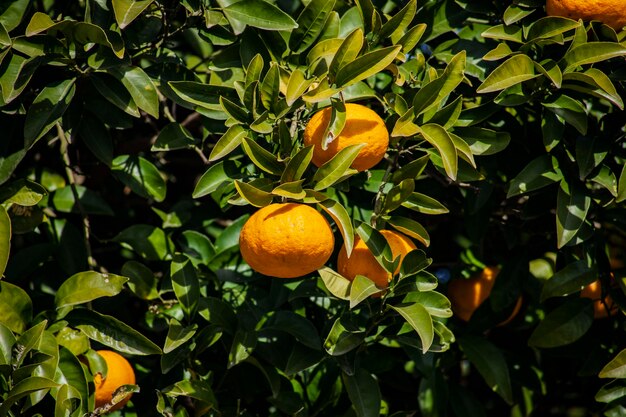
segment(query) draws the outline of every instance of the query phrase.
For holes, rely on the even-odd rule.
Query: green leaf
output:
[[[543,102],[542,105],[547,109],[563,119],[569,124],[576,128],[580,134],[585,135],[588,127],[588,122],[587,113],[584,106],[577,100],[565,95],[561,94],[547,102]]]
[[[509,405],[513,404],[513,397],[510,374],[506,361],[500,349],[485,339],[471,335],[466,335],[459,339],[459,343],[463,351],[467,356],[471,363],[475,366],[490,388],[501,396]]]
[[[21,399],[32,393],[57,387],[60,385],[51,380],[50,379],[36,376],[31,376],[15,384],[10,391],[6,393],[6,397],[0,407],[0,416],[4,417],[8,415],[12,406]]]
[[[264,107],[272,112],[276,112],[274,110],[279,99],[280,89],[280,77],[279,68],[276,63],[271,63],[267,73],[261,84],[260,93],[261,91],[261,101]]]
[[[258,337],[256,331],[247,331],[239,330],[235,333],[228,359],[228,369],[229,369],[247,359],[252,353],[257,344]]]
[[[346,209],[338,202],[332,199],[328,199],[317,204],[324,210],[324,211],[330,215],[338,227],[343,238],[346,251],[348,258],[352,252],[354,241],[354,231],[351,219]]]
[[[558,248],[562,248],[575,237],[585,220],[591,204],[591,199],[582,188],[567,184],[564,180],[561,181],[557,199],[557,208],[556,219]]]
[[[365,332],[357,327],[347,319],[348,318],[344,316],[336,319],[324,343],[325,350],[332,356],[340,356],[351,351],[359,346],[363,343],[365,336]]]
[[[0,6],[0,22],[9,32],[18,27],[22,20],[25,13],[29,6],[31,2],[30,0],[13,0],[11,1],[4,1]]]
[[[327,267],[324,267],[318,271],[323,282],[328,291],[336,297],[345,300],[350,300],[350,286],[351,282],[346,278],[342,276],[338,273]]]
[[[508,41],[516,43],[522,43],[523,31],[519,26],[515,25],[504,25],[500,24],[500,25],[493,26],[486,30],[481,33],[481,36],[484,38],[493,39],[503,41]]]
[[[149,161],[141,157],[126,155],[120,155],[113,160],[111,169],[113,173],[118,179],[131,188],[132,191],[141,196],[146,198],[151,197],[157,202],[161,202],[165,199],[166,193],[166,183],[158,169]]]
[[[271,174],[277,175],[281,175],[284,167],[277,159],[275,155],[269,152],[253,140],[245,136],[242,143],[242,147],[247,156],[251,159],[254,164],[262,170]]]
[[[527,41],[533,41],[541,39],[547,39],[564,33],[568,31],[573,30],[582,25],[582,22],[558,16],[549,16],[537,20],[528,27],[528,34],[526,37]]]
[[[304,183],[304,180],[299,180],[297,181],[283,183],[276,187],[272,190],[272,194],[281,197],[288,198],[296,200],[301,200],[306,197],[306,193],[303,188],[302,184]]]
[[[290,158],[284,171],[281,177],[281,183],[287,183],[300,180],[311,162],[313,154],[313,145],[300,149],[294,156]]]
[[[413,100],[413,113],[416,117],[436,107],[457,88],[459,84],[463,81],[466,64],[466,51],[462,51],[453,56],[441,76],[433,80],[418,91]]]
[[[125,284],[129,279],[125,277],[113,274],[104,274],[93,271],[87,271],[78,273],[65,280],[61,285],[55,295],[55,305],[57,309],[64,307],[83,304],[102,297],[111,297],[116,295],[121,292]]]
[[[297,68],[292,72],[287,84],[286,93],[286,102],[289,107],[294,104],[296,100],[300,98],[308,89],[312,85],[315,80],[313,79],[306,79],[306,75],[301,69]]]
[[[380,30],[379,35],[381,38],[390,37],[395,44],[397,40],[399,40],[415,16],[417,8],[416,0],[409,0],[409,2],[383,25]]]
[[[504,12],[503,17],[504,23],[507,25],[511,25],[521,20],[525,17],[533,13],[537,9],[527,9],[516,4],[510,4]]]
[[[33,181],[26,179],[19,179],[0,189],[0,201],[2,201],[4,205],[16,204],[22,206],[29,207],[37,205],[47,194],[47,190],[41,185]]]
[[[356,83],[382,71],[390,64],[392,63],[400,51],[401,46],[390,46],[390,47],[379,49],[368,53],[338,69],[334,82],[339,87],[345,87]]]
[[[162,229],[148,225],[136,224],[125,229],[116,236],[113,240],[129,247],[139,254],[139,255],[148,260],[162,260],[168,258],[173,247],[173,243]]]
[[[598,269],[594,266],[589,268],[585,260],[578,260],[568,265],[553,275],[550,279],[546,281],[542,289],[540,302],[542,302],[551,297],[565,296],[581,290],[585,286],[595,281],[598,276]]]
[[[236,180],[234,183],[235,187],[242,198],[252,205],[256,207],[263,207],[268,205],[272,202],[273,198],[272,193],[262,190],[249,183],[244,183]]]
[[[114,213],[106,201],[97,193],[82,186],[76,185],[72,186],[66,186],[55,190],[52,198],[52,202],[56,210],[60,212],[71,213],[81,213],[74,195],[73,188],[75,189],[82,209],[85,213],[92,214],[113,216]]]
[[[214,146],[209,157],[209,161],[214,161],[222,158],[236,149],[242,143],[243,139],[248,133],[241,125],[236,124],[231,126],[227,130]]]
[[[151,78],[139,67],[115,67],[108,70],[109,73],[122,82],[139,108],[143,110],[150,115],[157,119],[159,118],[159,101],[156,87]]]
[[[161,390],[167,396],[175,398],[180,396],[183,397],[189,397],[200,401],[210,408],[218,404],[217,403],[214,394],[208,382],[197,380],[189,381],[191,380],[182,380]]]
[[[434,339],[434,332],[433,321],[431,316],[423,305],[416,303],[410,303],[412,304],[392,305],[390,307],[399,313],[419,335],[422,346],[422,353],[426,353],[432,344]]]
[[[166,151],[182,149],[192,149],[195,145],[195,141],[193,137],[185,127],[178,123],[168,123],[160,132],[155,142],[152,146],[151,151]]]
[[[28,324],[32,320],[33,310],[33,305],[31,300],[27,293],[22,288],[0,279],[0,323],[4,324],[9,329],[14,332],[19,334],[25,331]]]
[[[624,386],[623,382],[618,380],[614,380],[605,385],[596,393],[595,398],[596,401],[608,404],[625,396],[626,396],[626,386]],[[613,415],[608,413],[605,415]]]
[[[366,144],[349,145],[340,151],[331,159],[320,167],[319,168],[314,175],[313,180],[315,182],[314,191],[320,191],[334,184],[351,171],[350,166],[357,156],[359,152]]]
[[[137,105],[128,91],[121,82],[105,73],[94,73],[89,78],[90,81],[99,93],[110,102],[126,113],[134,117],[140,117],[140,113]]]
[[[600,372],[598,376],[601,378],[611,378],[622,379],[626,378],[626,348],[617,354],[610,362],[606,364]]]
[[[200,295],[200,286],[196,271],[190,260],[186,255],[180,254],[175,254],[170,265],[170,273],[174,292],[182,307],[187,317],[193,318],[198,308],[198,302]]]
[[[537,77],[534,70],[535,66],[533,60],[525,54],[519,54],[510,58],[490,73],[483,83],[475,90],[479,93],[488,93],[503,90],[512,86]]]
[[[213,165],[203,174],[196,185],[192,194],[192,198],[199,198],[212,193],[225,183],[232,183],[232,179],[241,177],[240,168],[240,163],[227,160]]]
[[[427,247],[430,245],[430,237],[427,230],[418,222],[412,219],[404,217],[398,216],[393,216],[386,220],[393,228],[408,236],[418,240],[420,242]]]
[[[562,180],[562,174],[559,170],[555,169],[555,165],[558,164],[557,159],[548,154],[540,156],[533,160],[510,182],[507,198],[511,198],[518,195],[528,193]]]
[[[383,213],[389,213],[400,207],[402,203],[408,199],[414,191],[415,187],[415,181],[409,178],[402,181],[398,184],[394,186],[387,192],[384,202]]]
[[[29,148],[38,140],[48,132],[61,118],[67,109],[74,96],[75,90],[75,79],[72,78],[44,87],[28,109],[26,119],[24,130],[24,139],[25,147]]]
[[[449,210],[439,202],[431,197],[421,193],[413,192],[409,198],[402,203],[402,206],[421,213],[433,215],[444,214],[448,213]]]
[[[563,80],[567,82],[563,87],[575,91],[586,92],[593,96],[603,98],[611,102],[621,109],[625,108],[623,100],[619,94],[610,78],[603,72],[596,68],[589,68],[584,73],[578,72],[573,72],[565,74]],[[575,82],[585,84],[592,88],[587,88],[578,84],[573,84],[570,82]]]
[[[345,103],[340,99],[331,98],[331,111],[330,120],[325,129],[322,135],[321,147],[324,151],[327,150],[329,145],[341,134],[346,122],[346,112]]]
[[[427,25],[424,23],[419,23],[411,28],[399,39],[395,43],[402,46],[401,52],[405,54],[411,52],[415,47],[421,39],[427,29]],[[394,38],[392,34],[392,41],[394,41]]]
[[[177,96],[185,102],[197,106],[198,110],[204,115],[215,118],[219,120],[226,120],[227,116],[224,112],[220,103],[220,97],[233,98],[237,96],[233,88],[223,85],[214,85],[197,82],[187,81],[170,81],[168,84]]]
[[[128,278],[127,284],[130,290],[138,297],[145,300],[152,300],[159,297],[159,293],[157,287],[157,280],[154,273],[146,266],[141,263],[134,261],[128,261],[122,266],[121,273],[124,276]]]
[[[4,207],[0,204],[0,280],[5,272],[10,252],[11,242],[11,221]]]
[[[78,135],[92,153],[102,162],[107,166],[111,166],[114,152],[112,139],[108,129],[100,120],[93,116],[84,113],[78,128]]]
[[[618,187],[618,194],[615,201],[618,203],[623,202],[626,198],[626,164],[625,164],[622,169],[619,180]]]
[[[3,104],[7,104],[17,98],[28,85],[35,71],[39,65],[39,61],[34,58],[25,58],[18,54],[9,52],[7,55],[1,54],[5,57],[2,61],[2,68],[4,72],[0,76],[0,88],[2,95]]]
[[[169,321],[168,333],[167,334],[163,350],[163,353],[167,354],[171,352],[182,345],[193,337],[196,333],[198,327],[197,323],[186,327],[182,326],[180,322],[173,318],[172,317]]]
[[[359,28],[354,30],[345,38],[336,51],[329,66],[328,73],[331,80],[334,79],[339,70],[355,60],[363,46],[365,40],[364,39],[363,31]],[[334,45],[329,39],[326,43],[329,46]]]
[[[121,29],[123,29],[127,26],[141,14],[154,0],[112,0],[112,5],[116,20]]]
[[[574,298],[566,302],[549,313],[546,316],[535,329],[528,340],[530,346],[542,348],[551,348],[566,345],[574,342],[582,337],[589,329],[593,322],[593,310],[592,303],[589,299],[583,298]]]
[[[420,133],[426,141],[435,147],[441,157],[446,173],[452,180],[456,180],[458,169],[458,160],[457,149],[449,133],[441,126],[434,124],[427,124],[420,127]]]
[[[507,132],[498,132],[487,128],[471,127],[466,127],[462,128],[455,128],[454,132],[460,136],[469,146],[473,155],[493,155],[507,148],[511,140],[511,135]]]
[[[303,10],[298,17],[296,21],[298,27],[291,32],[289,39],[289,49],[297,54],[306,50],[309,46],[313,45],[316,40],[322,31],[335,5],[335,0],[312,0]]]
[[[297,28],[298,25],[291,17],[275,6],[262,0],[242,0],[225,7],[223,10],[226,16],[239,22],[254,27],[267,30],[288,30]]]
[[[310,320],[302,316],[291,311],[276,311],[261,329],[263,330],[276,330],[285,332],[291,335],[300,343],[314,350],[321,350],[321,341],[317,329]]]
[[[162,352],[160,348],[142,334],[126,324],[111,316],[101,314],[95,311],[84,309],[74,309],[65,316],[65,318],[71,326],[80,330],[91,339],[111,348],[116,351],[133,355],[142,355],[161,354]]]
[[[571,72],[577,67],[583,65],[591,64],[604,61],[609,59],[626,55],[626,47],[616,42],[589,42],[577,46],[568,51],[559,63],[564,73]]]
[[[377,287],[375,283],[368,278],[362,275],[358,275],[352,280],[349,291],[350,309],[355,307],[364,300],[376,293],[380,293],[381,289]]]
[[[381,401],[381,395],[379,386],[377,380],[364,368],[358,367],[355,371],[354,375],[342,374],[343,382],[350,399],[358,417],[377,417],[380,415]]]

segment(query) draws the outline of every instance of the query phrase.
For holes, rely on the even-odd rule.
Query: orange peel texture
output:
[[[136,382],[134,371],[129,361],[121,355],[116,352],[108,350],[98,350],[97,352],[105,361],[108,369],[106,378],[102,380],[102,375],[99,373],[94,376],[95,394],[95,407],[99,408],[111,402],[113,394],[118,388],[124,385],[134,385]],[[131,396],[130,394],[108,411],[113,411],[118,410],[125,406]]]
[[[293,278],[306,275],[323,267],[330,257],[334,248],[334,237],[331,227],[324,216],[308,205],[296,203],[269,204],[260,209],[251,216],[242,228],[239,241],[241,254],[252,269],[264,275],[281,278]]]
[[[596,20],[601,21],[617,30],[619,30],[626,26],[626,1],[622,0],[547,0],[546,5],[546,11],[549,16],[560,16],[570,18],[576,20],[580,19],[587,20]]]
[[[346,103],[346,119],[344,127],[340,134],[329,144],[326,150],[322,149],[323,135],[330,122],[332,109],[328,107],[315,113],[307,124],[304,133],[304,146],[314,145],[312,162],[319,167],[328,161],[340,151],[348,146],[362,143],[366,144],[359,152],[351,167],[359,171],[364,171],[378,164],[383,158],[387,150],[389,142],[389,134],[382,118],[371,109],[362,105],[351,103]]]

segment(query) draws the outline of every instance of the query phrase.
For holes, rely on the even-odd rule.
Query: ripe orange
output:
[[[498,267],[486,267],[478,274],[468,279],[455,279],[450,282],[448,286],[448,297],[451,301],[453,313],[463,321],[469,321],[474,313],[490,295],[497,276],[500,271]],[[517,315],[521,308],[523,299],[519,297],[512,313],[507,319],[497,325],[501,326],[507,324]]]
[[[347,146],[364,143],[366,144],[359,152],[351,167],[359,171],[367,170],[380,162],[386,153],[389,141],[389,134],[382,118],[372,110],[362,105],[351,103],[346,103],[346,119],[344,127],[340,134],[329,144],[326,150],[322,149],[322,145],[324,133],[329,124],[332,110],[328,107],[314,114],[307,124],[304,133],[304,142],[305,146],[314,145],[312,161],[318,168]]]
[[[599,20],[617,30],[619,30],[626,25],[626,2],[623,0],[547,0],[546,5],[547,14],[551,16],[562,16],[576,20],[580,19],[587,20]]]
[[[340,274],[352,281],[358,275],[362,275],[367,277],[375,283],[377,287],[383,290],[387,288],[388,284],[392,277],[392,274],[384,269],[378,262],[367,246],[365,242],[357,236],[354,243],[353,251],[348,258],[345,243],[342,247],[338,256],[337,267]],[[387,241],[392,251],[393,258],[400,256],[400,263],[395,273],[399,272],[400,266],[405,255],[416,248],[416,245],[406,236],[394,231],[388,230],[382,230],[381,233]]]
[[[589,298],[593,300],[594,318],[605,318],[616,313],[618,308],[615,304],[610,295],[607,294],[602,301],[602,289],[600,280],[596,280],[582,289],[580,296],[585,298]]]
[[[332,254],[334,247],[334,235],[328,222],[324,216],[308,205],[296,203],[285,203],[281,204],[271,204],[260,209],[251,216],[242,228],[239,241],[241,254],[250,267],[261,274],[282,278],[292,278],[306,275],[322,267]]]
[[[134,371],[130,363],[122,356],[116,352],[108,350],[100,350],[96,352],[105,360],[108,369],[106,378],[103,380],[99,373],[94,376],[95,394],[95,408],[104,406],[112,400],[113,393],[122,385],[134,385],[136,381]],[[121,409],[130,399],[129,395],[110,409],[112,411]]]

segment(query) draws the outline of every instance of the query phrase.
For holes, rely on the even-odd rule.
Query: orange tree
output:
[[[624,253],[626,222],[625,114],[626,48],[619,1],[595,2],[591,11],[572,1],[519,0],[83,0],[78,2],[3,0],[0,9],[0,416],[94,416],[110,412],[130,416],[520,416],[625,415]],[[456,317],[446,295],[448,282],[484,275],[486,269],[500,271],[484,288],[477,279],[449,294],[472,310],[471,317]],[[339,273],[339,257],[353,262],[349,278]],[[128,361],[109,362],[101,351],[114,351]],[[104,383],[111,395],[102,405],[96,391]],[[257,210],[263,210],[240,235],[245,223]]]

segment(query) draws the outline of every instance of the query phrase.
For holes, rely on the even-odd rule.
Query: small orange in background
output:
[[[453,313],[461,320],[468,322],[474,313],[490,295],[497,276],[500,271],[499,267],[485,267],[481,272],[468,279],[453,279],[448,285],[448,297],[451,301]],[[502,326],[508,324],[520,311],[522,304],[522,297],[520,296],[517,301],[512,313],[507,319],[497,325]]]
[[[619,30],[626,25],[626,2],[623,0],[547,0],[546,5],[546,11],[549,16],[561,16],[576,20],[580,19],[587,20],[598,20],[612,27],[616,30]]]
[[[251,268],[264,275],[281,278],[293,278],[306,275],[324,266],[334,250],[334,236],[331,228],[325,217],[315,209],[307,205],[298,203],[286,203],[282,204],[271,204],[260,209],[249,218],[242,228],[239,241],[241,255]]]
[[[383,158],[387,150],[389,142],[389,134],[382,118],[375,112],[369,108],[359,104],[351,103],[345,103],[346,119],[344,127],[340,134],[330,142],[327,149],[323,149],[324,133],[329,125],[332,112],[330,106],[315,113],[307,124],[304,133],[304,146],[314,145],[312,162],[319,167],[328,161],[343,149],[349,146],[364,143],[365,145],[359,152],[351,167],[359,171],[364,171],[378,164]]]
[[[374,282],[379,289],[383,290],[387,288],[390,281],[393,275],[380,265],[363,240],[358,235],[355,239],[353,250],[349,258],[344,244],[339,253],[337,263],[338,272],[347,279],[352,280],[358,275],[362,275],[367,277]],[[399,272],[401,263],[405,255],[418,247],[406,236],[391,230],[382,230],[381,233],[388,243],[391,249],[393,258],[400,256],[400,262],[395,273]]]
[[[608,293],[602,301],[602,289],[600,280],[596,280],[582,289],[580,296],[593,300],[594,318],[598,319],[601,318],[605,318],[616,313],[618,309],[617,305],[614,302]]]
[[[126,358],[116,352],[109,350],[98,350],[97,352],[105,361],[107,365],[107,375],[104,380],[99,373],[94,376],[95,394],[95,407],[99,408],[111,402],[113,394],[118,388],[124,385],[134,385],[136,381],[134,371],[131,365]],[[108,411],[113,411],[121,409],[129,400],[131,396],[130,394]]]

